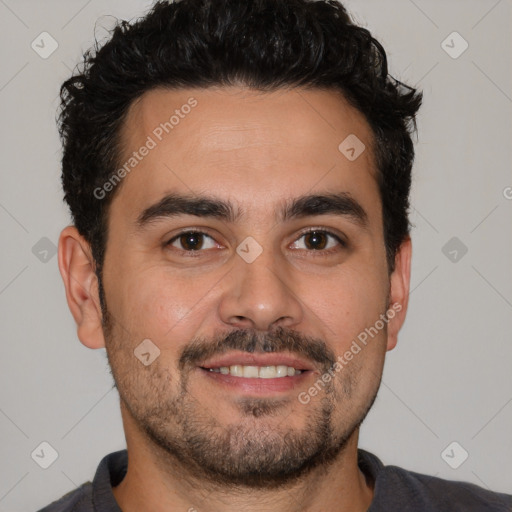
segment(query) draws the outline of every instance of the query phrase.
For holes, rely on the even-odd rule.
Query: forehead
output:
[[[130,108],[121,132],[122,148],[119,165],[129,169],[113,202],[124,211],[145,207],[170,192],[203,193],[235,198],[239,204],[249,204],[264,210],[271,204],[318,189],[342,191],[361,196],[370,194],[378,201],[372,145],[372,132],[362,114],[354,108],[336,91],[313,89],[286,89],[264,93],[241,87],[169,90],[157,88],[142,95]],[[355,160],[347,157],[354,154],[343,152],[355,143],[355,151],[367,147]]]

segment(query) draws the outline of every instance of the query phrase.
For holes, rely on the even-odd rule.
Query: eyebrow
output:
[[[198,196],[187,196],[175,194],[168,194],[155,204],[145,209],[139,216],[136,223],[139,228],[143,228],[149,224],[160,219],[182,215],[191,215],[199,217],[215,218],[229,222],[235,222],[240,216],[241,212],[235,210],[232,204],[222,200]]]
[[[323,215],[335,215],[347,217],[361,227],[366,229],[368,226],[368,216],[361,204],[348,193],[343,192],[332,194],[306,195],[292,200],[286,205],[282,214],[282,219],[287,220],[297,218],[303,218],[308,216]]]
[[[206,218],[214,218],[232,223],[236,222],[242,215],[243,211],[228,201],[204,196],[200,196],[173,194],[166,194],[161,200],[145,209],[137,218],[136,224],[141,230],[157,220],[183,215],[189,215]],[[368,216],[361,204],[348,193],[343,192],[339,193],[307,195],[288,200],[280,211],[278,217],[283,221],[319,215],[336,215],[348,218],[363,228],[368,228]]]

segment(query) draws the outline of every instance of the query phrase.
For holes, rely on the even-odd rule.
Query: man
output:
[[[106,45],[86,55],[83,70],[62,86],[63,187],[75,224],[63,230],[59,244],[59,264],[81,343],[90,348],[105,347],[120,399],[127,449],[104,457],[93,480],[42,510],[49,511],[258,511],[511,510],[512,498],[465,483],[450,482],[383,465],[375,456],[358,448],[358,431],[378,392],[386,351],[393,349],[407,310],[411,254],[407,211],[413,158],[412,133],[422,94],[389,77],[384,49],[366,30],[353,25],[343,7],[336,2],[297,0],[184,0],[174,3],[160,2],[137,23],[119,25]]]

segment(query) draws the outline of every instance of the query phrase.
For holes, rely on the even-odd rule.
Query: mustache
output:
[[[334,353],[322,339],[308,336],[292,329],[280,327],[272,331],[264,333],[248,329],[235,330],[225,335],[215,336],[211,339],[203,338],[197,338],[190,342],[183,350],[178,363],[180,370],[190,367],[196,366],[210,358],[234,350],[251,353],[257,353],[288,352],[302,356],[320,365],[321,369],[326,371],[336,363],[336,357]]]

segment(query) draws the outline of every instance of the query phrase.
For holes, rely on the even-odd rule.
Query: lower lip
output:
[[[270,379],[237,377],[231,375],[227,375],[200,368],[200,370],[205,376],[218,384],[230,389],[256,395],[270,394],[278,392],[284,392],[292,390],[305,381],[313,371],[304,371],[300,374],[290,377],[268,378]]]

